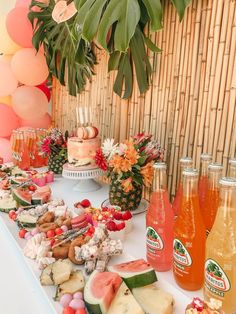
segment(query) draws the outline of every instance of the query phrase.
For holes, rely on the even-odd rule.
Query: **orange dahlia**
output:
[[[113,171],[117,173],[121,173],[122,169],[121,171],[122,166],[123,158],[117,154],[115,154],[109,162],[109,166],[113,168]]]
[[[152,184],[153,177],[154,173],[153,166],[153,162],[151,162],[145,165],[145,166],[141,168],[141,173],[143,177],[143,179],[145,186],[150,187]]]
[[[125,179],[121,181],[121,185],[125,193],[126,193],[130,192],[133,188],[132,181],[132,177],[127,178],[129,179]]]

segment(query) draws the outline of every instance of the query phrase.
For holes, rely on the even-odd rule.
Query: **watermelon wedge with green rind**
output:
[[[24,189],[20,188],[17,188],[12,190],[12,195],[14,199],[18,204],[22,206],[26,206],[31,205],[32,197],[32,196],[29,191],[29,190]]]
[[[26,182],[30,180],[29,179],[25,177],[19,176],[15,176],[17,177],[12,177],[11,179],[11,183],[14,184],[18,184],[18,185]]]
[[[136,260],[125,263],[109,266],[108,269],[110,271],[118,274],[124,281],[128,287],[128,288],[132,290],[132,289],[149,285],[157,281],[155,270],[151,267],[152,266],[143,259],[139,259],[137,260]]]
[[[22,228],[35,228],[37,223],[38,217],[30,215],[29,213],[24,211],[17,216],[17,220],[16,221],[19,227]]]
[[[45,191],[41,191],[39,190],[34,193],[33,192],[32,199],[32,204],[36,205],[40,205],[48,202],[50,198],[51,194],[51,192]]]
[[[84,293],[84,298],[87,309],[90,314],[103,314],[107,313],[110,306],[122,282],[122,280],[118,274],[110,272],[102,272],[94,271],[89,278],[85,286]]]
[[[13,196],[8,197],[10,198],[0,199],[0,211],[3,212],[8,213],[12,210],[15,210],[16,212],[17,205],[16,201],[11,197]]]

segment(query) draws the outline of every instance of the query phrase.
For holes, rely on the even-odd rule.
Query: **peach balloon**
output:
[[[9,12],[6,19],[6,25],[8,33],[11,38],[14,42],[22,47],[26,48],[27,47],[32,47],[32,43],[33,31],[32,26],[28,18],[29,9],[27,7],[23,7],[19,6],[20,7],[16,7]]]
[[[9,95],[13,93],[16,89],[18,85],[18,82],[15,76],[12,71],[10,64],[1,60],[0,61],[0,97],[4,97]]]
[[[15,6],[16,7],[27,7],[28,8],[30,6],[31,2],[31,0],[17,0]]]
[[[51,125],[52,120],[50,114],[46,113],[43,117],[37,119],[27,120],[21,120],[20,125],[26,127],[39,128],[43,128],[48,129]]]
[[[16,78],[23,84],[30,86],[34,86],[39,85],[46,80],[49,74],[47,65],[46,60],[43,54],[39,52],[37,53],[35,49],[31,48],[24,48],[17,52],[13,57],[11,63],[12,70]]]
[[[20,49],[22,48],[16,44],[11,38],[8,33],[6,27],[6,17],[1,15],[0,16],[0,53],[7,54],[13,54]]]
[[[11,96],[7,96],[3,97],[0,97],[0,103],[11,106],[12,102]]]
[[[42,117],[46,114],[48,107],[48,103],[46,95],[40,90],[38,88],[29,86],[22,86],[17,88],[15,92],[12,95],[12,104],[13,108],[16,113],[21,119],[26,120],[37,119]]]
[[[0,138],[0,157],[2,157],[4,162],[10,162],[14,159],[12,159],[12,155],[11,144],[9,140],[4,138]]]
[[[20,123],[19,119],[11,107],[7,106],[4,104],[0,104],[0,136],[2,137],[6,137],[11,135],[12,130],[17,129],[15,128],[19,127]]]

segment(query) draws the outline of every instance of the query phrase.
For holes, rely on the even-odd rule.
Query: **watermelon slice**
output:
[[[122,282],[122,280],[118,274],[110,272],[102,272],[94,271],[89,278],[89,279],[85,286],[84,293],[84,298],[89,314],[103,314],[107,313],[111,303],[113,300]]]
[[[11,195],[10,197],[4,199],[0,199],[0,211],[3,212],[8,213],[12,210],[15,210],[16,211],[17,204],[15,200],[14,200]]]
[[[19,176],[15,176],[17,177],[13,177],[11,178],[11,182],[12,184],[16,184],[18,185],[26,182],[30,180],[29,179],[25,177]]]
[[[153,283],[157,281],[155,270],[151,267],[152,266],[143,259],[139,259],[137,260],[131,261],[129,262],[111,266],[108,267],[108,270],[112,272],[117,273],[124,281],[131,290],[135,288],[142,287]]]
[[[29,190],[27,189],[19,188],[17,188],[12,190],[12,195],[15,201],[22,206],[26,206],[31,205],[32,196]]]
[[[38,189],[34,194],[33,192],[32,199],[32,204],[36,205],[41,204],[43,204],[48,202],[51,196],[51,192],[47,191],[41,191]]]

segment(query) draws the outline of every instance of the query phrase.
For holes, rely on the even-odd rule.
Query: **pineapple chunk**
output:
[[[43,270],[41,275],[40,277],[40,281],[42,285],[58,285],[68,280],[70,277],[72,270],[72,265],[70,261],[68,260],[59,260],[49,265]]]
[[[172,314],[173,310],[174,300],[172,295],[162,290],[157,288],[154,284],[142,287],[133,289],[132,292],[135,298],[140,305],[143,309],[146,314]]]
[[[69,293],[70,294],[74,294],[74,293],[79,291],[83,291],[85,284],[84,276],[83,275],[82,271],[78,270],[71,274],[71,276],[70,279],[63,283],[59,285],[58,285],[55,297],[54,299],[57,300],[59,300],[63,294]]]

